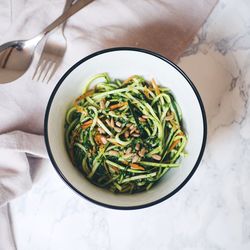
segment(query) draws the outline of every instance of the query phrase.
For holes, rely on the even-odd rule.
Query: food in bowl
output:
[[[134,193],[148,190],[164,176],[170,168],[180,167],[180,157],[185,156],[185,146],[187,142],[187,137],[183,127],[182,112],[171,91],[167,87],[158,86],[155,80],[147,81],[141,76],[134,75],[123,81],[117,80],[112,80],[106,72],[92,76],[86,83],[82,93],[74,102],[73,106],[69,109],[66,115],[65,134],[66,147],[72,162],[92,183],[116,193]],[[95,87],[90,90],[90,85],[94,82],[96,83]]]
[[[114,209],[130,210],[131,209],[139,209],[155,205],[172,197],[182,190],[197,170],[203,156],[206,142],[207,132],[207,127],[205,111],[202,101],[197,89],[185,73],[176,65],[162,56],[154,52],[138,48],[112,48],[100,51],[87,56],[74,64],[61,78],[55,87],[49,99],[45,115],[44,128],[45,142],[49,157],[55,170],[59,176],[66,185],[81,197],[99,205]],[[98,74],[98,72],[109,72],[113,79],[126,79],[130,76],[136,73],[149,81],[154,77],[160,85],[170,89],[181,108],[183,125],[188,136],[188,141],[185,146],[185,149],[188,153],[188,157],[183,157],[184,151],[180,154],[181,163],[180,167],[170,169],[150,190],[131,194],[129,192],[115,195],[106,188],[101,188],[93,184],[86,178],[79,171],[72,163],[66,149],[65,142],[65,115],[70,106],[73,106],[73,101],[81,94],[87,79],[91,76]],[[101,78],[94,81],[90,89],[98,82],[107,80]]]

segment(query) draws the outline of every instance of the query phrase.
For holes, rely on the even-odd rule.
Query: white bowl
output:
[[[51,96],[46,110],[45,121],[45,139],[49,157],[57,172],[70,187],[83,197],[97,204],[111,208],[122,209],[135,209],[150,206],[158,203],[170,197],[181,189],[188,181],[192,177],[200,162],[204,151],[207,133],[206,117],[203,105],[197,89],[183,71],[170,61],[162,56],[153,52],[142,49],[134,48],[112,48],[106,50],[100,51],[90,55],[81,60],[74,65],[65,73],[56,86]],[[188,156],[183,159],[180,167],[169,171],[158,184],[154,186],[151,190],[134,194],[115,194],[91,184],[72,164],[66,150],[64,140],[64,130],[65,116],[67,109],[71,106],[74,99],[80,95],[83,88],[84,84],[89,77],[102,72],[106,72],[110,74],[111,78],[125,79],[129,76],[136,74],[141,75],[149,80],[155,78],[159,84],[170,88],[175,96],[181,108],[183,115],[184,123],[188,136],[188,142],[186,149]]]

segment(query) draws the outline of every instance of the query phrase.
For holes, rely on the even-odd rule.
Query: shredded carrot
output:
[[[87,96],[91,96],[94,92],[94,90],[90,90],[86,92],[82,95],[83,97],[83,99],[87,97]]]
[[[108,166],[116,172],[119,172],[119,169],[117,167],[113,166]]]
[[[77,110],[77,112],[84,113],[85,113],[84,108],[76,104],[74,105]]]
[[[172,113],[170,114],[169,114],[165,117],[166,121],[170,121],[174,119],[174,114]]]
[[[77,105],[79,108],[78,103],[78,102],[82,100],[88,96],[92,95],[94,92],[94,90],[90,90],[86,92],[77,98],[74,102],[74,105],[77,109]]]
[[[120,102],[122,103],[118,103],[110,106],[110,110],[112,110],[122,107],[129,104],[127,103],[129,102]]]
[[[135,76],[136,78],[136,75],[133,75],[131,76],[124,81],[123,80],[123,84],[126,84],[130,82]]]
[[[132,169],[145,170],[143,167],[137,164],[133,163],[131,163],[130,166]]]
[[[170,124],[173,126],[174,130],[176,130],[180,127],[179,126],[178,124],[173,121],[175,120],[170,120]]]
[[[171,146],[170,145],[169,151],[173,150],[180,141],[180,139],[179,139],[175,141],[174,141]]]
[[[88,125],[93,123],[93,120],[89,120],[87,121],[81,125],[84,125],[82,126]]]
[[[84,95],[79,96],[74,102],[75,107],[77,105],[79,101],[83,100],[85,98]]]
[[[90,120],[86,122],[81,125],[81,128],[84,129],[85,129],[91,126],[93,122],[93,120]]]
[[[128,161],[124,160],[121,162],[126,165],[130,164],[129,163]]]
[[[144,90],[143,91],[146,97],[149,98],[149,91],[146,86],[145,88],[144,86]]]
[[[99,145],[103,144],[101,139],[101,135],[100,134],[96,134],[94,138],[95,142]]]
[[[159,95],[160,93],[160,91],[158,85],[157,85],[155,80],[153,78],[151,82],[156,94]]]

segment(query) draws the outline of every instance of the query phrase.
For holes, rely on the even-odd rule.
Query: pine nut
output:
[[[130,134],[134,133],[136,130],[135,126],[130,132]]]
[[[130,154],[124,154],[123,157],[125,158],[129,158],[133,156],[135,154],[132,153],[128,153]]]
[[[128,154],[132,152],[132,148],[130,147],[126,150],[126,154]]]
[[[138,157],[140,156],[136,155],[132,158],[132,163],[138,162],[140,158]]]
[[[145,154],[146,150],[147,149],[143,148],[138,152],[140,153],[138,153],[140,157],[143,157]]]
[[[117,127],[114,127],[114,130],[119,133],[123,130],[122,129]]]
[[[116,156],[119,154],[118,152],[114,150],[110,150],[109,153],[109,155]]]
[[[144,118],[140,117],[139,116],[139,121],[143,122],[147,122],[146,121]]]
[[[134,137],[139,137],[141,135],[137,134],[135,134],[135,133],[131,135]]]
[[[124,135],[126,139],[127,138],[129,137],[129,131],[126,131]]]
[[[152,155],[152,158],[159,161],[160,159],[161,161],[161,156],[156,154]]]
[[[105,145],[107,142],[107,140],[105,136],[101,136],[100,138],[101,142]]]
[[[105,134],[105,131],[101,128],[100,127],[97,129],[100,134]]]
[[[121,127],[122,126],[121,122],[117,121],[116,124],[116,126]]]
[[[110,125],[113,129],[114,127],[114,120],[115,119],[111,118]]]
[[[100,107],[103,111],[105,108],[105,103],[103,99],[100,101]]]
[[[110,121],[107,119],[104,121],[108,124],[107,125],[111,127]]]
[[[131,130],[136,129],[135,125],[133,124],[128,128]]]

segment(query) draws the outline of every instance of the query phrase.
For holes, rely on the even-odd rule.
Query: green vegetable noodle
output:
[[[68,111],[66,115],[65,136],[66,147],[72,162],[86,178],[99,187],[106,188],[115,193],[133,193],[148,190],[164,176],[170,169],[179,167],[181,157],[186,155],[184,150],[187,142],[187,137],[183,128],[181,111],[172,93],[168,88],[159,86],[154,79],[149,82],[139,75],[134,75],[123,81],[115,79],[111,79],[107,73],[103,73],[92,76],[86,83],[83,90],[82,95],[75,100],[73,105]],[[90,89],[91,83],[95,83],[95,87]]]

